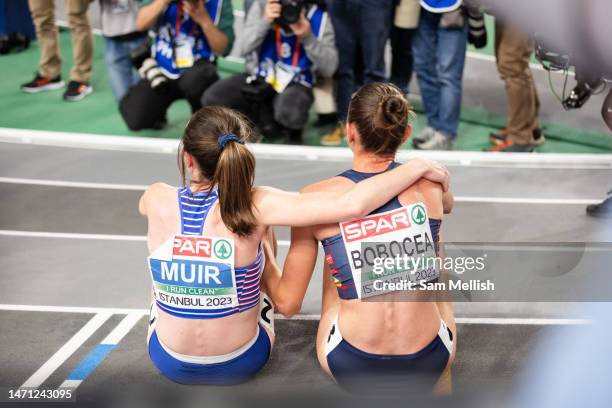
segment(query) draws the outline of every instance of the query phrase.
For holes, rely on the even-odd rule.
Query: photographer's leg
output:
[[[330,6],[330,15],[334,27],[336,44],[338,50],[339,62],[336,78],[337,82],[337,91],[336,96],[338,115],[338,120],[345,121],[351,96],[355,89],[355,74],[354,70],[356,57],[357,43],[354,32],[356,28],[353,20],[354,15],[350,10],[351,5],[344,0],[332,0]]]
[[[36,32],[36,37],[38,41],[40,49],[39,74],[46,78],[54,78],[60,75],[61,63],[60,52],[58,44],[58,30],[55,24],[54,9],[54,1],[50,0],[29,0],[28,2]]]
[[[194,66],[188,69],[181,75],[177,81],[178,87],[183,96],[187,99],[191,107],[193,113],[202,107],[201,100],[204,92],[214,83],[219,79],[216,66],[208,61],[198,61]]]
[[[531,53],[533,49],[530,38],[515,27],[499,23],[495,26],[498,32],[497,65],[499,73],[505,84],[508,102],[508,112],[507,127],[510,140],[517,144],[527,145],[534,142],[533,135],[534,129],[539,128],[539,101],[532,74],[529,65]]]
[[[144,129],[160,129],[165,125],[166,119],[166,112],[171,103],[180,97],[180,93],[178,90],[175,80],[169,80],[164,84],[155,89],[152,88],[149,82],[145,80],[142,80],[130,88],[119,104],[119,110],[125,122],[129,129],[134,131]]]
[[[373,82],[384,82],[388,79],[386,77],[384,56],[385,46],[390,33],[391,19],[393,4],[391,0],[379,0],[375,2],[362,2],[360,18],[360,39],[362,50],[362,58],[364,70],[363,75],[363,79],[364,85]]]
[[[312,89],[300,84],[291,84],[280,94],[275,97],[274,102],[274,118],[276,122],[289,129],[294,130],[303,130],[308,120],[309,112],[314,100]]]
[[[72,37],[73,61],[73,66],[70,73],[70,79],[79,82],[88,83],[91,77],[93,54],[93,40],[90,22],[87,13],[91,0],[66,0],[68,20]]]
[[[610,90],[603,104],[602,109],[602,116],[604,121],[610,130],[611,132],[612,130],[612,90]]]
[[[201,98],[201,104],[203,107],[208,106],[222,106],[237,110],[248,116],[249,107],[248,103],[242,94],[242,88],[245,86],[247,74],[241,74],[220,80],[211,85],[203,94]]]

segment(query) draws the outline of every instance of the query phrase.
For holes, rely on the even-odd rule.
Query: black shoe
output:
[[[593,93],[593,89],[592,89],[585,83],[578,83],[574,89],[570,93],[568,97],[562,102],[563,106],[566,110],[574,109],[578,109],[582,107],[586,103]]]
[[[612,218],[612,191],[609,191],[606,199],[602,202],[598,204],[587,205],[586,211],[589,216],[600,218]]]
[[[526,153],[530,153],[535,151],[535,145],[531,144],[519,144],[515,143],[511,140],[506,140],[505,142],[499,143],[488,150],[492,152],[503,152]]]
[[[334,112],[335,113],[319,114],[317,120],[314,124],[315,127],[322,127],[324,126],[336,124],[338,121],[338,114]]]
[[[1,35],[3,36],[0,36],[0,55],[8,54],[10,52],[11,48],[9,37],[5,35]]]
[[[34,79],[27,83],[21,85],[20,88],[23,92],[30,93],[35,93],[48,90],[54,90],[59,89],[64,87],[64,82],[59,75],[53,79],[44,77],[37,73]]]
[[[271,142],[274,144],[281,144],[298,145],[302,145],[302,130],[294,130],[279,126],[278,137]]]
[[[11,33],[8,38],[9,44],[9,48],[10,46],[9,52],[19,52],[29,48],[30,42],[30,38],[21,33]]]
[[[66,90],[62,98],[67,101],[80,101],[86,96],[93,92],[93,88],[88,83],[84,82],[70,81]]]
[[[508,138],[509,134],[507,128],[504,128],[496,132],[489,133],[489,140],[492,145],[495,146],[503,145],[508,143]],[[545,142],[545,138],[542,132],[541,128],[536,128],[532,131],[533,141],[533,145],[541,145]]]

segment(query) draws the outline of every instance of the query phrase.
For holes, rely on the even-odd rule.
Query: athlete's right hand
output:
[[[264,15],[269,24],[272,24],[281,14],[281,3],[277,0],[267,0],[265,6]]]
[[[444,192],[449,191],[450,181],[450,174],[447,168],[443,165],[435,161],[427,159],[421,158],[417,158],[412,160],[417,160],[423,169],[423,173],[422,177],[430,181],[438,183],[442,186]]]

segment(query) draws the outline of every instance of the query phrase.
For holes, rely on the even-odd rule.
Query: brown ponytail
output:
[[[371,83],[359,89],[352,98],[349,107],[347,121],[355,125],[359,133],[362,146],[367,151],[382,155],[394,155],[403,142],[403,138],[410,126],[409,121],[414,114],[410,105],[400,90],[394,85],[387,83]]]
[[[198,164],[204,178],[210,182],[211,189],[218,185],[219,191],[219,202],[221,217],[227,228],[234,233],[244,237],[251,234],[257,226],[257,221],[253,211],[252,194],[255,172],[255,157],[243,143],[250,138],[252,130],[246,119],[239,113],[230,109],[221,107],[206,107],[193,114],[184,132],[179,151],[179,167],[185,185],[185,171],[182,162],[182,150],[192,155]],[[220,137],[229,134],[234,135],[222,145],[218,142]],[[194,180],[200,182],[204,180]]]

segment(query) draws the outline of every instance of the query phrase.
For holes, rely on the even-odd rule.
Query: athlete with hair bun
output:
[[[152,184],[140,199],[139,210],[148,219],[148,261],[153,287],[148,349],[153,364],[169,379],[183,384],[236,384],[247,380],[256,374],[267,362],[274,341],[273,314],[270,303],[261,292],[268,274],[262,274],[265,264],[264,241],[270,225],[301,226],[336,222],[365,215],[381,205],[424,176],[448,187],[448,174],[445,168],[431,161],[414,160],[387,173],[339,192],[290,193],[267,187],[254,187],[255,158],[243,142],[249,139],[252,131],[243,116],[232,110],[220,107],[206,107],[195,113],[187,125],[182,138],[178,158],[184,186],[179,188],[160,183]]]
[[[450,366],[453,359],[456,331],[451,302],[443,302],[443,297],[419,297],[417,301],[396,290],[388,293],[381,290],[381,283],[369,283],[364,264],[373,262],[377,250],[380,260],[386,252],[413,256],[420,251],[433,258],[438,252],[439,233],[443,214],[450,212],[454,199],[441,185],[423,178],[390,199],[366,217],[346,223],[330,223],[292,229],[291,244],[282,273],[275,267],[275,278],[268,281],[269,293],[278,312],[291,316],[299,311],[316,262],[319,242],[323,245],[325,256],[322,309],[317,339],[317,355],[322,368],[341,386],[351,391],[372,393],[376,388],[401,393],[436,390],[441,393],[450,393]],[[404,96],[398,88],[391,84],[373,83],[365,86],[355,93],[348,108],[347,140],[354,154],[352,168],[334,177],[306,187],[303,193],[326,192],[342,193],[402,166],[394,160],[397,150],[407,139],[411,131],[409,120],[413,114]],[[424,269],[417,271],[416,280],[428,283],[443,279],[439,270]]]

